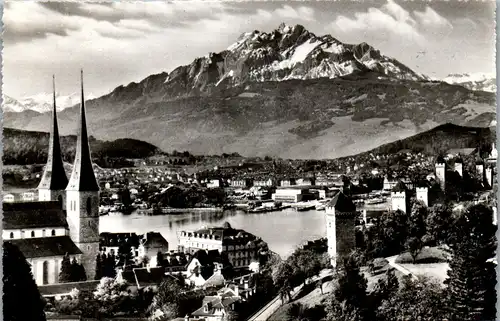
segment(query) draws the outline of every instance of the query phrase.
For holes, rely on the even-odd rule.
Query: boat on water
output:
[[[295,207],[296,211],[306,211],[311,210],[316,208],[316,205],[300,205]]]
[[[382,198],[376,198],[368,200],[364,203],[370,205],[381,204],[385,202],[386,201]]]

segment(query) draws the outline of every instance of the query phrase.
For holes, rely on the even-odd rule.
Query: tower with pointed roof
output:
[[[351,251],[355,249],[356,242],[355,237],[355,230],[356,208],[351,199],[342,192],[338,192],[328,204],[325,211],[326,219],[327,240],[328,248],[328,253],[330,257],[332,266],[335,267],[337,260],[341,257],[347,256]]]
[[[39,201],[60,201],[64,210],[65,207],[65,197],[66,195],[65,190],[68,183],[68,179],[63,164],[58,128],[56,105],[55,82],[55,78],[53,75],[53,100],[52,121],[50,131],[48,155],[47,163],[41,180],[37,188],[38,190],[38,197]]]
[[[81,260],[86,272],[88,279],[93,279],[95,271],[95,259],[99,249],[99,187],[93,169],[88,138],[86,123],[85,104],[83,81],[83,71],[81,71],[81,95],[80,118],[78,122],[77,133],[77,142],[75,158],[73,169],[69,182],[66,189],[66,203],[67,219],[71,238],[83,253]]]

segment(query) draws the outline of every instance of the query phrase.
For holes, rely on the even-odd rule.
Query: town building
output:
[[[293,188],[291,187],[289,188],[277,188],[275,193],[272,195],[272,199],[277,202],[295,203],[298,202],[310,200],[317,199],[317,194],[311,192],[308,187],[297,187]]]
[[[254,235],[243,230],[232,228],[230,224],[226,222],[222,227],[212,227],[204,228],[194,231],[180,231],[178,250],[182,252],[194,253],[199,250],[217,250],[221,253],[224,253],[234,268],[247,268],[253,261],[257,261],[257,244],[261,240]]]
[[[52,121],[50,129],[49,147],[47,165],[38,187],[38,202],[32,200],[19,203],[4,204],[3,219],[8,228],[5,232],[8,237],[3,241],[8,241],[18,246],[31,265],[36,284],[48,284],[57,282],[63,256],[67,253],[71,257],[75,257],[83,265],[88,279],[93,279],[95,274],[95,261],[99,248],[99,188],[93,169],[86,126],[85,105],[83,86],[83,71],[81,77],[81,98],[80,115],[78,123],[76,153],[71,177],[68,181],[63,165],[57,123],[55,92],[55,83],[53,90],[53,100]]]
[[[238,188],[248,188],[252,186],[252,180],[247,178],[239,178],[241,179],[236,178],[238,179],[233,179],[230,183],[231,187]]]
[[[339,191],[328,204],[325,211],[326,215],[326,224],[328,249],[328,253],[330,257],[332,266],[335,267],[337,260],[349,254],[355,247],[355,230],[356,208],[351,199],[342,192]]]

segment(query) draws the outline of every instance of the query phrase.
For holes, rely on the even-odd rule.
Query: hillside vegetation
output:
[[[41,164],[46,163],[49,143],[49,134],[44,132],[37,132],[20,130],[9,128],[4,128],[3,133],[3,164],[10,165]],[[123,161],[130,158],[143,158],[155,155],[162,152],[155,146],[142,141],[131,139],[119,139],[112,141],[101,141],[90,137],[89,140],[93,159],[96,164],[101,165],[105,165],[110,162],[116,162]],[[62,153],[64,161],[72,163],[75,156],[76,140],[76,136],[60,136]]]

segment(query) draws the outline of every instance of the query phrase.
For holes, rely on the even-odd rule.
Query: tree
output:
[[[367,297],[367,280],[361,273],[357,261],[354,256],[350,255],[340,260],[337,270],[337,275],[338,284],[334,290],[334,294],[327,303],[327,320],[371,320],[367,306],[368,302]]]
[[[99,252],[96,257],[96,262],[95,275],[94,280],[99,280],[102,278],[103,274],[103,264],[101,260],[101,255]]]
[[[292,289],[291,285],[292,283],[292,279],[294,275],[294,270],[292,266],[286,261],[281,261],[277,266],[273,267],[272,274],[273,283],[274,283],[280,294],[281,299],[284,304],[284,298],[287,297],[290,299],[291,295],[290,293]]]
[[[447,284],[447,294],[449,302],[449,308],[454,320],[495,320],[496,308],[496,294],[495,287],[496,281],[495,264],[490,260],[495,257],[496,245],[495,233],[497,228],[492,222],[492,209],[481,204],[470,207],[459,217],[453,226],[449,241],[450,255]]]
[[[134,306],[133,301],[137,298],[127,290],[127,283],[124,281],[119,281],[112,278],[105,277],[100,280],[93,297],[101,304],[100,312],[106,315],[112,316],[117,313],[128,313],[133,312]]]
[[[34,321],[45,321],[44,303],[33,277],[30,266],[23,254],[17,247],[10,242],[3,242],[3,316],[4,320],[15,321],[31,320]]]
[[[237,321],[241,318],[239,318],[239,313],[234,310],[230,310],[224,315],[223,320],[224,321]]]
[[[77,258],[73,258],[70,269],[70,281],[68,282],[73,282],[86,281],[86,275],[85,270],[82,264],[79,264],[76,259]]]
[[[444,308],[445,304],[443,291],[439,283],[431,279],[421,276],[418,281],[414,280],[409,276],[405,276],[400,290],[385,298],[382,303],[378,308],[377,315],[378,319],[383,321],[404,320],[444,320],[446,315]]]
[[[446,206],[441,204],[437,204],[429,208],[427,217],[426,222],[426,234],[428,242],[431,245],[441,244],[446,242],[449,235],[450,228],[453,224],[453,219],[451,210]]]
[[[413,261],[413,263],[415,263],[417,257],[420,253],[423,247],[423,244],[420,238],[413,236],[407,240],[407,241],[405,245],[411,256]]]
[[[310,278],[318,274],[321,270],[321,263],[319,255],[310,250],[301,249],[297,249],[287,260],[292,267],[294,271],[294,279],[299,282],[306,282]]]
[[[68,254],[67,254],[62,258],[61,268],[59,276],[59,282],[62,283],[71,282],[72,277],[71,272],[71,263],[70,258]]]
[[[154,313],[158,310],[162,312],[164,316],[168,319],[172,319],[180,315],[180,294],[182,290],[178,283],[174,282],[167,281],[163,281],[160,285],[157,293],[154,297],[152,302],[148,310],[150,314]]]
[[[410,237],[414,237],[420,239],[426,234],[426,220],[428,215],[427,208],[421,201],[417,201],[413,204],[409,218],[408,225],[408,233]]]

